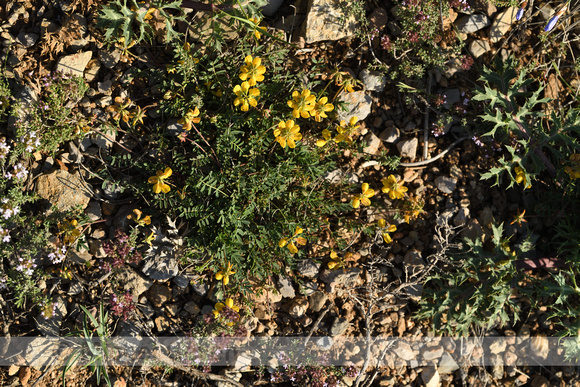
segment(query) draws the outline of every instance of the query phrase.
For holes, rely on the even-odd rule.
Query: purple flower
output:
[[[557,14],[551,18],[548,22],[545,28],[545,32],[549,32],[550,31],[554,28],[557,23],[560,16],[561,15]]]
[[[525,11],[524,7],[523,7],[519,9],[516,15],[516,20],[518,20],[518,21],[522,18]]]

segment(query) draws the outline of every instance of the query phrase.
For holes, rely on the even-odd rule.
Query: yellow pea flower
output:
[[[315,121],[320,122],[322,121],[322,118],[327,118],[326,112],[330,112],[334,109],[334,105],[330,103],[326,103],[328,102],[328,98],[326,97],[322,97],[315,103],[313,108],[310,114],[315,118]]]
[[[253,17],[248,19],[250,21],[255,24],[254,25],[253,30],[253,34],[256,40],[258,40],[261,38],[261,34],[265,32],[266,30],[266,28],[264,27],[260,27],[259,25],[261,20],[257,18]]]
[[[154,184],[153,190],[156,194],[160,192],[167,193],[170,191],[170,186],[163,181],[168,178],[173,174],[171,168],[167,167],[164,171],[158,170],[155,177],[154,175],[148,179],[148,184]]]
[[[257,88],[250,88],[250,84],[246,81],[240,85],[236,85],[233,90],[237,97],[234,101],[234,106],[240,106],[241,104],[240,111],[248,111],[250,106],[255,107],[257,106],[257,101],[255,98],[259,96],[260,92]]]
[[[408,188],[403,186],[403,182],[396,179],[394,175],[390,174],[386,179],[383,179],[382,184],[383,182],[382,192],[388,194],[391,200],[404,198],[405,194],[408,190]]]
[[[192,124],[196,124],[200,122],[201,119],[198,117],[200,113],[199,109],[195,106],[194,110],[188,109],[188,111],[183,118],[179,119],[177,123],[181,124],[183,128],[184,129],[188,131],[192,129]]]
[[[317,140],[316,145],[319,147],[323,147],[331,138],[331,134],[329,130],[325,129],[322,132],[323,139],[321,139]]]
[[[58,225],[61,234],[63,234],[63,241],[65,245],[71,245],[75,242],[77,238],[81,236],[81,231],[77,227],[79,222],[75,219],[63,222]]]
[[[216,273],[215,278],[215,279],[219,281],[223,279],[223,286],[227,286],[229,282],[229,276],[235,274],[235,271],[232,270],[233,265],[230,263],[226,263],[226,266],[221,268],[221,270]]]
[[[316,97],[308,90],[306,89],[301,92],[295,91],[292,94],[292,100],[287,101],[288,106],[293,109],[292,113],[294,118],[300,118],[298,117],[306,118],[310,118],[310,113],[314,108]]]
[[[296,254],[298,251],[297,245],[303,246],[306,245],[307,241],[304,237],[297,236],[303,233],[303,229],[297,226],[295,232],[292,237],[288,238],[282,238],[278,243],[279,247],[282,248],[286,246],[292,255]]]
[[[521,184],[523,183],[524,187],[524,189],[527,189],[531,187],[531,182],[528,181],[525,170],[519,166],[516,166],[514,169],[516,175],[515,179],[516,183]]]
[[[339,143],[340,142],[345,141],[350,144],[354,141],[354,137],[358,135],[358,130],[360,127],[360,125],[356,125],[358,120],[358,116],[354,116],[349,119],[348,125],[344,120],[341,120],[340,124],[337,128],[337,132],[339,133],[335,138],[335,142]]]
[[[300,132],[300,127],[295,124],[293,120],[288,120],[287,122],[281,121],[278,126],[274,131],[275,138],[284,149],[287,145],[291,148],[295,148],[296,144],[295,141],[298,141],[302,139],[302,135]]]
[[[139,226],[149,225],[151,224],[151,220],[149,215],[148,215],[141,219],[142,213],[139,209],[134,209],[132,214],[128,215],[127,218],[133,220]]]
[[[255,86],[259,82],[264,81],[264,74],[266,70],[265,66],[261,65],[261,58],[254,58],[250,55],[245,57],[245,65],[240,68],[241,74],[240,72],[239,78],[243,81],[247,81],[250,86]]]
[[[392,242],[392,239],[389,233],[395,232],[397,229],[395,225],[388,225],[387,227],[387,222],[383,219],[378,220],[378,225],[381,230],[381,233],[385,243],[387,243],[387,244]]]
[[[356,209],[357,208],[359,207],[361,203],[366,206],[369,206],[371,203],[369,199],[375,195],[375,191],[374,190],[369,188],[369,184],[367,183],[363,183],[361,189],[362,187],[362,193],[358,195],[355,195],[351,202],[352,207]]]

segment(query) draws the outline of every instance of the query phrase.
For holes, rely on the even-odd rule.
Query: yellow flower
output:
[[[75,219],[69,221],[65,221],[59,224],[58,227],[60,231],[63,235],[63,241],[65,245],[71,245],[75,242],[77,238],[81,236],[81,233],[79,229],[77,229],[78,223],[79,222]]]
[[[132,219],[139,226],[149,225],[151,224],[151,220],[149,215],[148,215],[141,219],[142,213],[139,209],[134,209],[132,214],[128,215],[126,219]]]
[[[163,181],[168,178],[173,174],[171,168],[167,167],[164,171],[158,170],[155,177],[154,175],[148,179],[148,184],[154,184],[153,190],[156,194],[160,192],[167,193],[170,191],[170,186]]]
[[[369,188],[369,184],[367,183],[363,183],[362,186],[362,193],[358,195],[355,195],[351,202],[352,207],[356,209],[357,208],[359,207],[361,203],[366,206],[369,206],[371,203],[369,199],[375,195],[375,191],[374,190]]]
[[[274,135],[281,146],[285,148],[287,144],[290,148],[295,148],[296,144],[295,141],[298,141],[302,139],[299,126],[295,124],[293,120],[289,120],[285,122],[281,121],[278,126],[274,131]]]
[[[265,67],[261,65],[261,58],[253,58],[249,55],[245,57],[245,65],[240,68],[241,74],[240,72],[239,78],[243,81],[247,81],[250,86],[255,86],[257,82],[260,82],[264,80],[263,74],[267,71]]]
[[[183,118],[179,119],[177,122],[182,125],[183,129],[187,130],[187,131],[191,130],[192,126],[192,124],[196,124],[200,122],[201,119],[198,117],[200,113],[199,109],[196,106],[193,111],[190,108]]]
[[[419,200],[417,197],[411,196],[405,203],[403,213],[405,223],[409,223],[410,219],[416,219],[420,214],[424,213],[423,207],[425,203],[423,200]]]
[[[293,99],[288,101],[287,102],[288,106],[293,109],[292,113],[294,118],[298,118],[300,117],[305,118],[309,118],[310,114],[309,112],[313,110],[315,105],[316,99],[315,95],[311,95],[310,90],[303,90],[302,92],[294,91],[292,94]]]
[[[387,227],[387,222],[383,219],[378,220],[378,225],[381,230],[381,233],[384,240],[387,244],[392,242],[392,239],[389,233],[395,232],[397,229],[395,225],[388,225]]]
[[[121,120],[128,123],[130,118],[131,118],[131,114],[128,109],[132,102],[129,98],[124,98],[117,96],[114,101],[115,101],[115,105],[109,106],[106,110],[110,112],[114,112],[113,117],[115,121]]]
[[[251,18],[249,18],[249,22],[250,20],[253,24],[254,22],[253,32],[255,39],[258,40],[261,38],[261,33],[263,33],[267,30],[266,29],[265,27],[259,27],[260,21],[261,20],[254,17]]]
[[[240,310],[238,306],[234,305],[233,299],[229,298],[227,298],[224,303],[220,302],[216,304],[215,308],[213,311],[214,317],[217,319],[221,312],[225,307],[229,308],[238,313],[239,313],[239,309]],[[234,323],[234,321],[230,321],[226,324],[232,326]]]
[[[234,101],[234,106],[240,106],[241,111],[249,111],[249,106],[256,107],[257,105],[257,100],[254,98],[260,95],[259,89],[253,88],[251,90],[249,82],[245,81],[240,85],[236,85],[233,90],[237,97]]]
[[[524,187],[524,189],[530,188],[531,187],[531,183],[529,182],[527,178],[526,173],[520,166],[515,166],[514,170],[516,174],[515,181],[519,184],[523,183]]]
[[[325,145],[331,138],[331,134],[329,130],[325,129],[322,132],[323,139],[321,139],[317,140],[316,145],[319,147],[321,147]]]
[[[315,117],[315,121],[320,122],[322,121],[322,118],[327,118],[326,112],[331,112],[334,108],[333,104],[327,103],[329,98],[325,97],[322,97],[315,103],[313,108],[310,114]]]
[[[349,144],[353,142],[353,137],[358,135],[358,129],[361,125],[356,125],[358,119],[357,115],[350,118],[348,126],[344,120],[341,120],[339,127],[337,129],[338,134],[335,138],[335,142],[339,143],[346,140]]]
[[[235,271],[232,270],[232,266],[234,266],[230,263],[226,263],[226,266],[221,268],[221,270],[216,273],[215,278],[215,279],[219,281],[223,279],[223,286],[227,286],[229,282],[229,276],[235,274]]]
[[[149,8],[146,13],[143,19],[144,20],[149,20],[153,18],[153,14],[156,10],[156,8]]]
[[[296,244],[302,246],[306,245],[307,241],[304,237],[297,236],[303,233],[303,229],[297,226],[295,232],[292,237],[288,238],[282,238],[278,243],[279,247],[282,248],[286,246],[292,255],[296,254],[298,251]]]
[[[520,213],[518,209],[518,214],[513,217],[514,220],[509,224],[512,225],[515,223],[518,223],[519,227],[520,225],[521,227],[523,222],[527,222],[528,221],[524,219],[526,209],[525,211],[525,209]]]
[[[330,254],[330,258],[332,259],[329,263],[328,261],[327,267],[331,270],[339,268],[344,267],[346,263],[353,255],[352,253],[348,252],[341,258],[336,252],[332,250]]]
[[[571,179],[579,179],[580,177],[580,154],[573,153],[575,154],[570,155],[569,159],[572,163],[572,165],[570,166],[566,166],[564,169],[566,173],[568,173]]]
[[[132,120],[132,125],[134,126],[138,123],[144,124],[143,123],[143,119],[145,115],[146,110],[143,109],[139,106],[137,106],[135,110],[134,108],[129,114],[129,118],[133,119]]]
[[[152,244],[152,242],[155,238],[155,232],[153,231],[152,230],[150,235],[146,237],[145,242],[149,245],[151,246]]]
[[[391,200],[404,198],[405,194],[408,190],[408,188],[403,186],[403,182],[396,179],[394,175],[390,174],[387,179],[383,179],[382,184],[383,182],[382,193],[388,193]]]

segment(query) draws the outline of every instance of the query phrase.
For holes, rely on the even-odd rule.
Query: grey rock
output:
[[[132,268],[128,266],[122,266],[117,274],[117,278],[120,284],[123,284],[125,291],[130,291],[134,298],[134,299],[138,299],[138,297],[149,289],[153,285],[153,281],[146,279]]]
[[[398,128],[392,126],[385,129],[380,133],[379,138],[383,141],[390,143],[394,143],[399,140],[400,136],[400,132]]]
[[[184,289],[187,288],[190,282],[189,278],[183,275],[178,275],[171,281],[175,284],[180,288]]]
[[[421,268],[426,266],[426,262],[422,259],[420,251],[414,249],[412,250],[408,250],[403,259],[403,262],[406,266],[417,267]]]
[[[515,17],[518,9],[517,7],[510,7],[498,14],[497,14],[489,30],[488,35],[492,43],[496,43],[500,41],[507,31],[511,28],[512,24],[516,21]]]
[[[63,351],[62,342],[58,342],[55,340],[48,340],[42,336],[31,340],[26,348],[26,352],[24,356],[27,365],[39,369],[52,365],[55,360],[59,358]]]
[[[341,169],[337,169],[330,172],[323,178],[333,184],[338,184],[344,181],[350,184],[355,184],[359,182],[359,179],[357,175],[346,172]]]
[[[334,343],[334,340],[330,337],[325,336],[318,338],[314,343],[320,348],[327,351],[331,349]]]
[[[194,292],[200,296],[204,297],[208,292],[209,290],[210,285],[206,282],[204,283],[190,283],[191,286]]]
[[[339,120],[349,121],[351,117],[356,116],[359,122],[365,119],[371,112],[372,98],[363,91],[355,91],[353,92],[344,92],[339,96],[338,101],[346,104],[346,111],[338,111],[337,114]]]
[[[376,155],[379,151],[381,144],[381,139],[371,131],[369,131],[369,132],[364,138],[363,142],[365,145],[364,149],[363,147],[363,152],[366,154]]]
[[[201,314],[204,315],[205,315],[212,312],[214,310],[214,306],[210,305],[205,305],[202,307]]]
[[[540,16],[544,21],[549,21],[554,14],[555,12],[553,8],[549,5],[547,4],[545,4],[541,6],[539,10]]]
[[[283,298],[294,298],[296,294],[294,289],[292,285],[292,280],[289,278],[285,276],[280,276],[278,279],[278,289]]]
[[[94,221],[101,219],[102,215],[101,207],[99,202],[95,200],[90,200],[87,206],[84,211],[84,213],[88,216],[89,220]]]
[[[71,210],[77,206],[79,206],[83,209],[87,207],[91,197],[90,189],[78,173],[71,174],[64,170],[59,169],[47,174],[42,175],[37,179],[36,190],[37,194],[44,199],[48,200],[51,204],[56,206],[59,211],[63,211]]]
[[[312,295],[318,288],[317,284],[311,281],[304,281],[300,286],[300,291],[302,295],[308,296]]]
[[[305,33],[304,35],[306,43],[309,44],[320,41],[331,40],[333,41],[354,35],[358,29],[358,24],[354,14],[347,14],[345,8],[340,6],[342,3],[335,0],[309,0],[309,10],[303,28]]]
[[[491,208],[489,207],[484,207],[480,213],[479,218],[479,222],[485,227],[486,227],[490,228],[493,221],[493,212]]]
[[[252,362],[256,357],[253,351],[244,351],[238,355],[234,364],[234,370],[242,372],[249,371],[251,370]]]
[[[487,52],[491,50],[491,46],[488,41],[480,40],[474,40],[468,44],[468,51],[476,58],[478,58]]]
[[[121,49],[104,48],[98,51],[99,60],[102,65],[108,69],[111,69],[116,66],[120,59],[121,55]]]
[[[26,48],[32,47],[37,41],[39,37],[37,34],[24,32],[22,30],[16,38],[16,41]]]
[[[178,263],[176,257],[175,259],[173,248],[169,246],[159,246],[151,250],[153,251],[148,251],[142,271],[145,275],[154,280],[160,281],[164,281],[174,278],[178,273]]]
[[[89,251],[84,248],[82,248],[78,250],[74,248],[68,250],[67,259],[70,262],[78,264],[83,265],[90,261],[92,259],[92,255]]]
[[[70,74],[74,76],[82,77],[85,69],[87,65],[92,57],[92,51],[87,51],[61,57],[58,59],[56,70],[61,72]]]
[[[345,270],[334,270],[324,269],[321,275],[320,279],[331,287],[334,287],[338,285],[347,284],[356,281],[361,272],[361,268],[352,268]]]
[[[439,373],[438,372],[436,368],[432,366],[427,366],[429,367],[425,367],[421,373],[421,378],[423,382],[425,387],[439,387],[441,382]]]
[[[102,258],[106,257],[106,254],[104,249],[102,246],[102,241],[91,238],[88,238],[87,241],[89,248],[89,250],[90,254],[97,258]]]
[[[435,184],[438,189],[443,193],[450,194],[455,190],[457,182],[457,179],[445,176],[440,176],[435,179]]]
[[[297,263],[297,270],[299,274],[305,277],[310,278],[317,278],[318,274],[322,263],[307,259],[306,260],[302,260]]]
[[[411,160],[415,159],[418,145],[418,139],[416,138],[411,138],[413,139],[409,139],[403,140],[397,143],[397,147],[402,158],[410,158]]]
[[[343,334],[348,328],[350,324],[349,323],[345,318],[341,317],[336,317],[333,322],[330,328],[330,335],[333,336],[339,336]]]
[[[59,296],[55,299],[56,306],[51,317],[45,319],[44,317],[40,315],[36,318],[36,322],[37,328],[43,336],[52,337],[60,337],[60,329],[62,322],[63,318],[67,313],[66,300]]]
[[[119,361],[129,361],[136,354],[143,342],[141,334],[141,329],[138,328],[135,322],[131,320],[121,321],[118,328],[118,335],[112,339],[115,349],[120,351]]]
[[[444,352],[442,356],[438,366],[437,371],[441,374],[450,374],[454,372],[459,369],[459,367],[457,363],[453,358],[448,352]]]
[[[295,298],[291,303],[288,308],[288,312],[291,317],[295,318],[299,318],[305,314],[308,308],[308,301],[304,298]]]
[[[468,15],[460,18],[456,20],[456,25],[460,33],[472,33],[480,30],[490,25],[492,23],[486,15],[478,14],[471,14],[473,15]]]
[[[388,12],[383,8],[379,7],[375,8],[369,17],[369,30],[373,30],[376,29],[380,30],[387,25],[388,21]]]
[[[453,224],[456,226],[462,226],[466,224],[468,220],[470,212],[468,208],[461,208],[458,212],[453,219]]]
[[[393,350],[394,353],[400,358],[406,361],[410,361],[416,358],[414,351],[408,343],[404,341],[400,341],[397,345]]]
[[[71,283],[68,291],[67,294],[73,296],[80,294],[83,290],[83,289],[79,282],[77,281],[75,281]]]
[[[323,309],[323,308],[325,304],[328,299],[328,297],[324,292],[318,291],[316,291],[310,295],[308,299],[309,301],[309,309],[316,313]]]
[[[112,81],[110,79],[102,82],[98,82],[97,86],[100,93],[108,93],[112,85]]]
[[[380,72],[376,71],[371,71],[367,69],[363,69],[359,74],[360,79],[363,83],[367,91],[382,92],[386,85],[386,78],[384,74]]]

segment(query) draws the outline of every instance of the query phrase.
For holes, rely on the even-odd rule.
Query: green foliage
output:
[[[125,48],[138,44],[145,40],[149,40],[154,36],[160,33],[160,29],[165,29],[165,38],[167,42],[171,41],[178,37],[178,33],[173,29],[172,21],[184,20],[183,16],[178,16],[171,14],[171,12],[181,14],[182,10],[181,5],[181,0],[166,2],[159,0],[149,2],[149,8],[143,8],[142,5],[135,0],[114,0],[105,5],[100,12],[97,27],[101,28],[105,30],[105,39],[109,41],[113,41],[117,42],[121,40]]]
[[[540,97],[544,87],[536,84],[533,79],[526,78],[526,69],[516,71],[516,59],[511,57],[505,62],[497,59],[494,70],[484,68],[480,79],[484,84],[483,88],[478,88],[473,98],[476,101],[486,101],[485,113],[479,117],[488,125],[488,130],[482,136],[491,137],[497,142],[504,145],[509,154],[502,157],[499,161],[500,166],[491,169],[482,175],[483,179],[495,179],[495,184],[499,184],[500,175],[506,171],[511,178],[510,188],[518,179],[517,174],[512,172],[516,166],[522,167],[525,181],[530,182],[533,177],[546,169],[554,179],[557,172],[554,165],[559,165],[561,160],[578,148],[577,136],[580,130],[580,117],[577,109],[571,108],[560,117],[554,110],[549,118],[544,114],[542,104],[549,103],[549,99]],[[527,92],[531,88],[534,92]]]
[[[101,376],[105,381],[108,387],[112,386],[108,373],[106,361],[109,356],[109,351],[107,347],[107,340],[110,336],[108,326],[108,313],[103,312],[105,311],[102,302],[99,307],[99,312],[96,318],[88,309],[81,305],[80,306],[83,312],[83,320],[81,330],[75,331],[66,336],[79,336],[85,339],[86,348],[77,348],[73,353],[63,368],[62,377],[63,387],[66,386],[65,378],[66,374],[75,364],[80,359],[87,355],[88,361],[84,368],[89,367],[92,373],[96,375],[97,384],[100,385]],[[93,340],[95,332],[98,338],[98,341]]]
[[[519,309],[512,296],[513,290],[521,290],[520,283],[527,275],[516,267],[516,261],[519,255],[531,250],[533,246],[523,243],[517,251],[509,245],[509,240],[503,239],[503,225],[497,226],[493,225],[493,250],[486,250],[479,239],[473,241],[466,238],[462,251],[449,257],[449,268],[428,278],[420,305],[420,310],[415,314],[416,319],[432,318],[434,330],[452,334],[468,335],[470,327],[474,325],[490,328],[498,322],[503,325],[510,321],[510,313],[515,323],[519,318],[518,313]]]
[[[36,101],[32,101],[29,105],[13,106],[12,116],[20,117],[16,122],[16,137],[20,140],[15,143],[14,151],[11,155],[11,162],[15,162],[22,154],[29,154],[37,150],[55,155],[61,144],[84,135],[79,125],[79,119],[74,112],[74,108],[83,97],[88,87],[83,78],[55,72],[52,76],[48,76],[41,79],[41,90]]]

